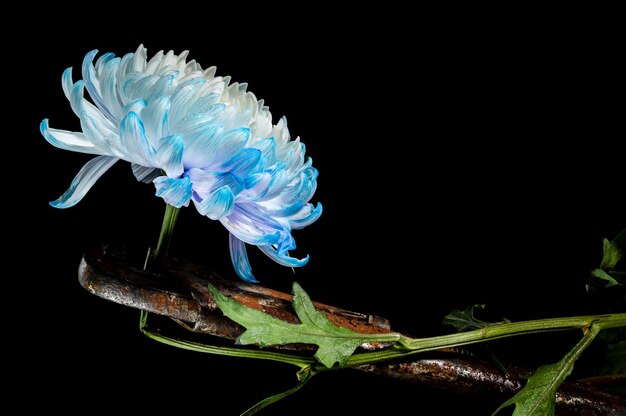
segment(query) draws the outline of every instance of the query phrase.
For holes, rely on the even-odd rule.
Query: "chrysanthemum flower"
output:
[[[246,281],[255,281],[248,259],[245,243],[256,245],[267,255],[281,265],[292,267],[303,266],[309,260],[290,257],[289,251],[296,247],[291,231],[312,223],[321,215],[322,206],[309,203],[316,189],[317,172],[309,158],[305,158],[305,146],[299,139],[291,140],[284,117],[274,126],[268,108],[250,92],[246,91],[247,84],[230,83],[230,77],[215,76],[215,66],[204,70],[194,61],[186,61],[188,51],[178,55],[160,52],[148,60],[145,47],[141,46],[136,51],[119,58],[110,53],[102,55],[94,65],[95,50],[86,55],[82,67],[83,80],[72,82],[72,68],[68,68],[62,75],[63,90],[81,124],[81,133],[50,128],[46,119],[41,122],[41,132],[48,142],[61,149],[98,155],[85,164],[64,194],[50,205],[57,208],[68,208],[79,202],[99,178],[120,159],[131,162],[133,174],[140,181],[154,184],[157,195],[174,207],[188,206],[191,201],[202,215],[221,222],[230,233],[231,258],[237,274]],[[84,97],[85,88],[93,102]]]

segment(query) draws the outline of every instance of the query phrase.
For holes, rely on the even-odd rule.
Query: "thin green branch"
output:
[[[597,326],[598,330],[626,326],[626,313],[620,314],[596,315],[574,317],[554,318],[507,323],[483,328],[471,331],[435,337],[413,339],[405,336],[396,348],[367,353],[355,354],[348,359],[347,366],[354,366],[373,363],[423,352],[445,348],[449,348],[508,337],[537,333],[570,330],[588,328],[592,325]]]
[[[240,348],[222,347],[198,343],[191,341],[168,337],[152,331],[147,326],[147,320],[148,312],[141,310],[139,330],[145,335],[152,339],[165,344],[183,349],[199,352],[227,356],[249,358],[266,360],[282,362],[304,368],[312,366],[316,364],[317,360],[312,357],[307,357],[270,351],[254,350]]]
[[[316,373],[315,371],[310,368],[305,368],[298,373],[299,383],[295,386],[288,390],[272,396],[266,398],[260,401],[250,408],[240,415],[242,416],[250,416],[272,404],[295,393],[304,387],[308,382]]]

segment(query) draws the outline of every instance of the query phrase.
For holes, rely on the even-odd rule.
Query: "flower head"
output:
[[[178,55],[160,52],[148,60],[145,47],[141,46],[136,51],[119,58],[110,53],[104,54],[93,64],[97,51],[92,51],[85,56],[82,67],[82,80],[72,82],[72,68],[67,68],[62,77],[63,90],[81,124],[81,133],[50,128],[46,118],[39,127],[45,139],[54,146],[66,150],[98,155],[85,164],[64,194],[50,205],[59,208],[71,207],[80,201],[99,178],[120,159],[131,163],[133,173],[139,181],[155,184],[156,195],[175,207],[188,206],[191,201],[201,214],[222,223],[230,233],[231,258],[238,275],[246,281],[255,281],[248,260],[245,243],[255,245],[279,264],[291,267],[303,266],[309,260],[290,257],[289,252],[296,247],[291,231],[313,223],[321,214],[322,206],[309,203],[316,189],[317,172],[309,158],[305,158],[305,145],[298,139],[292,141],[284,118],[274,125],[268,108],[250,92],[246,91],[247,84],[230,83],[230,77],[215,76],[215,66],[204,70],[194,60],[186,62],[187,52]],[[93,101],[84,98],[85,89]]]

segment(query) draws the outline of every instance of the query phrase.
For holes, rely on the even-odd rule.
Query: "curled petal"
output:
[[[276,262],[281,265],[289,267],[301,267],[307,264],[309,260],[308,254],[305,258],[301,259],[294,258],[289,256],[287,252],[286,254],[281,254],[275,249],[270,245],[260,245],[259,249],[269,257]]]
[[[218,189],[200,202],[196,202],[194,198],[194,203],[201,214],[213,220],[218,220],[231,213],[234,208],[234,196],[229,186],[223,186]]]
[[[243,280],[250,283],[259,283],[252,273],[251,267],[248,259],[246,247],[244,242],[240,240],[231,233],[230,232],[229,237],[230,254],[232,263],[238,276]]]
[[[112,166],[120,159],[109,156],[98,156],[87,162],[72,181],[68,190],[58,199],[50,202],[50,205],[56,208],[68,208],[75,205],[81,200],[100,177]]]
[[[278,242],[280,238],[280,231],[272,227],[260,223],[256,223],[245,216],[236,205],[233,212],[229,215],[220,219],[220,222],[233,234],[238,238],[246,243],[255,245],[274,244]]]
[[[313,204],[307,203],[298,213],[294,215],[289,218],[289,223],[293,229],[301,229],[311,224],[317,220],[321,215],[323,211],[322,203],[318,203],[314,209]]]
[[[184,206],[188,206],[192,193],[192,188],[190,179],[188,177],[178,178],[170,178],[165,176],[161,176],[153,180],[156,188],[156,195],[163,198],[167,204],[171,205],[177,208]]]
[[[92,144],[85,136],[83,132],[73,132],[49,128],[48,121],[49,120],[45,119],[40,123],[40,132],[47,141],[54,146],[61,149],[66,150],[90,154],[101,154],[101,151]]]

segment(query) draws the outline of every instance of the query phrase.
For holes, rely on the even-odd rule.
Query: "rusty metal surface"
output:
[[[84,255],[79,268],[79,280],[83,287],[95,295],[120,304],[167,316],[186,323],[191,330],[229,339],[236,339],[244,329],[222,315],[207,289],[207,281],[211,283],[224,293],[251,308],[258,309],[289,322],[298,321],[291,307],[291,295],[256,285],[223,279],[214,273],[199,266],[175,259],[170,260],[165,273],[159,274],[143,271],[138,260],[133,261],[126,251],[112,247],[104,246],[90,250]],[[419,355],[421,358],[405,362],[380,363],[356,367],[357,370],[465,394],[478,395],[485,400],[501,403],[520,389],[530,370],[508,365],[509,377],[503,376],[499,369],[487,362],[474,357],[469,357],[446,351]],[[626,399],[605,393],[592,385],[568,381],[563,384],[557,396],[557,414],[586,415],[626,415]],[[391,331],[389,322],[384,318],[346,310],[314,302],[317,309],[323,311],[335,324],[365,333],[382,333]],[[380,343],[362,345],[366,349],[379,349],[387,345]],[[296,349],[308,349],[312,347],[298,344],[285,347]]]
[[[241,326],[223,317],[207,288],[207,282],[211,283],[226,295],[249,307],[260,310],[284,321],[297,323],[298,319],[291,307],[292,295],[259,286],[224,279],[213,272],[192,264],[171,258],[166,269],[162,274],[146,272],[138,264],[128,260],[128,253],[124,250],[114,247],[104,246],[90,250],[83,256],[79,268],[79,280],[82,286],[93,294],[111,301],[173,318],[177,320],[189,323],[194,331],[235,340],[244,330]],[[385,319],[377,316],[350,311],[313,301],[316,308],[326,314],[333,323],[363,333],[381,333],[390,332],[389,322]],[[366,343],[362,347],[368,349],[377,349],[387,346],[382,343]],[[298,349],[309,348],[298,345]]]
[[[528,369],[507,365],[508,376],[504,376],[495,366],[488,362],[474,357],[457,356],[453,357],[425,358],[412,361],[359,366],[359,370],[396,379],[437,388],[452,390],[458,394],[477,396],[484,400],[499,404],[516,393],[524,384],[523,380],[531,374]],[[562,385],[557,394],[557,415],[622,416],[626,414],[626,399],[603,392],[585,383],[568,381]]]

